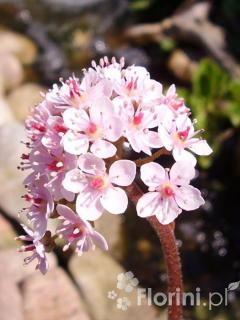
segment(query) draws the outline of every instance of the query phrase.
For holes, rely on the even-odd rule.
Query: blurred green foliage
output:
[[[183,88],[178,91],[185,98],[186,102],[191,108],[193,116],[198,121],[196,125],[198,129],[204,128],[206,131],[205,135],[215,152],[220,148],[225,135],[235,128],[240,126],[240,80],[234,80],[230,78],[228,74],[224,71],[215,63],[208,59],[202,60],[194,77],[191,90]],[[199,160],[202,167],[208,167],[211,163],[211,159],[206,157]]]

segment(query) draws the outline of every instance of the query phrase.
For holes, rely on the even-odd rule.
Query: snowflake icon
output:
[[[125,290],[125,292],[129,293],[133,291],[134,287],[136,287],[139,283],[138,279],[137,279],[131,271],[127,271],[129,272],[119,274],[117,277],[117,288],[120,290]]]
[[[122,297],[124,298],[118,298],[117,301],[117,308],[123,311],[126,311],[131,305],[131,301],[126,297]]]
[[[114,290],[110,291],[109,291],[107,296],[108,296],[109,299],[114,300],[116,299],[118,295],[117,294]]]

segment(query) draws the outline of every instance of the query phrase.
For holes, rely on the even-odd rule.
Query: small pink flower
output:
[[[209,155],[212,153],[212,149],[209,146],[205,140],[195,137],[202,131],[195,131],[192,123],[190,119],[186,116],[180,116],[167,128],[161,124],[159,127],[159,134],[163,143],[163,144],[168,151],[172,151],[174,159],[177,161],[185,160],[188,161],[192,161],[195,166],[196,160],[194,156],[190,152],[184,149],[187,149],[199,155]]]
[[[42,186],[41,186],[37,188],[33,188],[30,193],[23,196],[24,199],[32,205],[30,207],[25,209],[24,211],[26,211],[26,215],[29,220],[33,225],[34,229],[34,235],[36,239],[41,239],[45,233],[47,229],[47,225],[50,214],[53,212],[54,208],[54,204],[53,199],[51,193],[47,189]]]
[[[144,165],[141,168],[141,179],[149,188],[149,192],[143,195],[139,200],[137,204],[137,212],[140,217],[147,217],[155,215],[161,224],[169,224],[184,210],[195,210],[205,203],[199,190],[189,185],[191,179],[193,179],[195,175],[195,170],[191,163],[183,162],[176,162],[171,168],[170,172],[157,163],[152,162]]]
[[[62,182],[67,172],[77,167],[77,157],[68,153],[63,153],[63,150],[59,149],[55,150],[51,153],[49,152],[42,146],[32,150],[29,157],[29,161],[33,170],[34,170],[36,175],[32,174],[27,181],[28,182],[32,183],[37,174],[38,176],[42,176],[42,175],[47,177],[47,181],[44,185],[52,194],[55,201],[57,201],[63,198],[67,199],[69,201],[73,201],[75,195],[64,189]]]
[[[32,255],[24,259],[24,264],[28,264],[34,260],[37,259],[37,264],[36,269],[40,270],[42,274],[46,273],[48,269],[48,262],[46,256],[45,248],[43,244],[39,239],[35,237],[34,233],[31,229],[24,225],[21,225],[24,230],[27,234],[27,235],[20,236],[15,239],[18,240],[29,242],[33,242],[30,244],[22,246],[19,250],[19,252],[32,252]]]
[[[85,221],[75,214],[75,212],[68,207],[64,205],[59,204],[57,207],[57,212],[59,213],[62,223],[58,227],[56,231],[67,243],[62,250],[67,250],[71,246],[76,247],[76,251],[80,256],[84,252],[89,251],[92,247],[94,250],[96,244],[103,250],[108,250],[108,246],[106,240],[101,234],[94,230],[90,223],[87,221]]]
[[[123,134],[127,139],[134,151],[138,153],[142,151],[151,156],[151,148],[157,148],[162,147],[162,142],[157,132],[148,130],[152,128],[157,127],[158,123],[158,114],[156,108],[151,106],[142,106],[141,102],[134,101],[130,103],[125,104],[124,101],[116,97],[113,102],[114,102],[116,111],[119,116],[122,120],[123,124]]]
[[[64,124],[62,117],[58,116],[50,116],[47,121],[45,134],[43,136],[41,140],[42,144],[49,150],[52,150],[62,148],[62,142],[64,135],[67,131],[67,129]]]
[[[112,157],[116,152],[116,147],[111,142],[117,141],[120,137],[122,133],[122,124],[120,119],[114,115],[114,109],[112,104],[108,98],[103,97],[94,103],[88,113],[85,110],[69,109],[64,112],[63,117],[66,126],[69,130],[64,137],[64,150],[75,155],[83,154],[87,152],[91,143],[90,151],[99,157],[104,158]]]
[[[189,114],[190,110],[190,109],[186,107],[185,103],[183,98],[178,97],[177,92],[176,94],[176,89],[175,85],[171,85],[168,90],[165,96],[163,96],[160,100],[160,104],[164,105],[170,108],[171,110],[175,116],[183,114]]]
[[[135,177],[136,171],[136,166],[134,162],[127,160],[120,160],[113,163],[109,169],[109,173],[107,173],[104,161],[89,153],[88,153],[80,157],[79,162],[80,170],[73,170],[69,172],[63,182],[64,188],[72,192],[79,193],[77,197],[76,204],[77,211],[81,218],[88,220],[96,220],[103,214],[104,209],[113,214],[120,214],[126,211],[128,200],[126,193],[122,188],[116,187],[113,185],[126,186],[131,184]]]

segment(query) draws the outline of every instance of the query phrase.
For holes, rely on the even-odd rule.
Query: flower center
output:
[[[96,123],[90,122],[87,130],[89,136],[93,138],[96,138],[100,136],[101,131],[100,127],[95,124]]]
[[[171,185],[168,183],[164,185],[162,189],[162,192],[164,196],[169,197],[173,196],[174,194],[174,190],[172,186],[173,185]]]
[[[69,240],[72,241],[79,238],[79,237],[83,236],[83,235],[85,232],[84,228],[81,226],[76,225],[75,229],[73,231],[68,237]]]
[[[43,133],[47,130],[46,129],[45,126],[39,123],[34,122],[34,123],[31,124],[31,128]]]
[[[142,122],[144,114],[141,112],[139,114],[134,116],[133,120],[133,124],[136,126],[140,125]]]
[[[96,176],[91,180],[90,185],[91,187],[96,190],[100,190],[106,188],[107,185],[107,181],[106,177]]]
[[[49,165],[48,163],[48,169],[51,171],[57,172],[61,170],[62,169],[64,165],[62,161],[56,160],[52,161]]]
[[[184,103],[184,99],[182,98],[177,98],[177,97],[172,100],[174,101],[171,101],[171,107],[175,110],[177,111],[179,108],[183,107]]]
[[[186,130],[177,132],[177,136],[181,141],[185,141],[188,137],[189,131],[190,131],[190,127],[187,127]]]
[[[64,135],[67,131],[67,129],[64,125],[58,124],[57,124],[54,126],[54,130],[58,133],[63,133]]]

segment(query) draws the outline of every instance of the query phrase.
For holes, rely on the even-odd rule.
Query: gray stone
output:
[[[3,93],[16,87],[23,81],[24,76],[23,72],[23,68],[18,58],[9,52],[3,52],[2,45],[1,43],[0,50],[0,71],[1,89],[2,93]],[[1,31],[0,33],[0,44],[1,42]]]
[[[7,123],[15,121],[14,120],[14,116],[8,104],[5,99],[0,97],[0,128],[3,124]]]
[[[20,157],[23,152],[26,152],[25,146],[19,142],[22,140],[26,140],[25,131],[23,125],[15,122],[10,123],[6,123],[0,127],[0,194],[0,207],[8,214],[13,218],[18,219],[18,211],[23,208],[26,204],[21,197],[26,191],[23,186],[23,181],[27,174],[27,172],[23,172],[17,169],[20,162]]]
[[[0,44],[1,42],[0,50],[0,54],[5,53],[9,54],[10,53],[14,55],[18,58],[20,62],[27,65],[31,64],[36,60],[37,54],[37,48],[33,41],[23,35],[9,30],[4,29],[0,29]]]
[[[110,214],[106,212],[102,215],[100,219],[96,220],[95,223],[96,230],[100,232],[106,239],[108,243],[109,247],[109,251],[112,256],[118,260],[122,260],[124,252],[123,248],[124,246],[122,234],[122,227],[123,219],[124,219],[123,215],[116,215]]]
[[[110,256],[106,253],[99,250],[95,250],[84,254],[80,257],[74,256],[70,259],[69,269],[80,290],[91,313],[94,320],[119,320],[128,319],[135,320],[139,319],[158,320],[165,320],[164,316],[158,314],[154,307],[146,305],[146,299],[141,306],[137,306],[137,291],[136,287],[130,295],[125,292],[117,289],[117,278],[118,274],[125,272],[121,266]],[[116,300],[112,300],[107,297],[108,292],[114,290],[118,295],[118,297],[122,297],[126,296],[131,301],[131,305],[128,310],[124,312],[116,308]]]
[[[25,280],[22,285],[23,298],[24,320],[90,320],[77,289],[75,288],[73,283],[64,271],[60,268],[56,268],[51,270],[44,276],[38,273],[33,274],[27,278]]]
[[[40,92],[46,92],[46,88],[34,83],[27,83],[12,91],[7,98],[8,103],[17,120],[20,121],[24,122],[24,121],[29,114],[30,113],[30,109],[38,104],[43,99],[41,95],[40,96]]]

